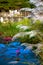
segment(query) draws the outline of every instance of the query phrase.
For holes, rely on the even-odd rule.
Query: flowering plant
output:
[[[12,41],[10,40],[13,39],[9,36],[5,37],[4,38],[4,43],[8,43]]]

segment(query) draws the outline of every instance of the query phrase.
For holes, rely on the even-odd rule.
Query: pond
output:
[[[24,65],[40,65],[40,61],[39,60],[37,55],[36,57],[36,54],[31,50],[33,49],[26,49],[26,46],[24,45],[20,45],[23,43],[17,42],[12,42],[7,45],[0,43],[0,65],[21,65],[19,64]]]

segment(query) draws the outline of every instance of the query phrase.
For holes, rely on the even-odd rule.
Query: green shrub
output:
[[[33,46],[32,50],[36,50],[37,48],[37,46]]]

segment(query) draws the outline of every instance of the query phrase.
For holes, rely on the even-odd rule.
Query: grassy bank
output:
[[[28,42],[28,43],[38,43],[38,42],[43,42],[43,23],[42,23],[38,20],[34,24],[32,19],[27,19],[27,18],[24,18],[24,19],[18,22],[11,22],[9,21],[9,22],[4,22],[2,23],[0,22],[0,32],[2,32],[3,36],[10,36],[13,37],[16,34],[21,32],[30,32],[34,30],[38,34],[34,36],[34,35],[30,38],[29,35],[22,37],[19,38],[20,41],[22,41],[22,42]],[[28,26],[28,29],[24,30],[23,28],[20,29],[20,26]],[[30,35],[31,36],[32,34]],[[33,33],[34,34],[34,33]]]

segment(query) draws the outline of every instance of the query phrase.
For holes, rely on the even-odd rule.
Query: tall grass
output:
[[[33,39],[33,41],[35,42],[36,39],[36,41],[39,40],[37,41],[41,40],[39,41],[43,42],[43,23],[41,23],[38,19],[34,24],[32,20],[33,19],[29,19],[25,18],[24,19],[18,22],[9,22],[11,21],[3,23],[0,22],[0,32],[2,32],[4,36],[11,36],[12,37],[16,34],[20,32],[28,32],[34,30],[38,33],[37,34],[35,38],[34,39],[33,38],[30,39],[28,39],[29,37],[28,36],[25,38],[26,37],[22,38],[21,39],[27,42],[29,40],[29,41],[33,43],[31,40]],[[19,30],[21,29],[17,28],[17,25],[22,25],[30,27],[29,26],[31,27],[27,30],[23,31],[23,29]]]
[[[11,21],[7,22],[5,22],[1,23],[0,21],[0,32],[3,32],[4,36],[11,36],[15,35],[15,34],[20,32],[19,28],[18,28],[15,26],[22,24],[20,25],[25,25],[26,26],[30,25],[30,20],[25,18],[26,19],[21,20],[23,21],[15,22],[9,22]]]
[[[16,23],[14,22],[15,23],[9,22],[5,22],[7,23],[0,23],[0,32],[3,32],[4,36],[12,36],[20,31],[19,30],[19,29],[16,28]]]

